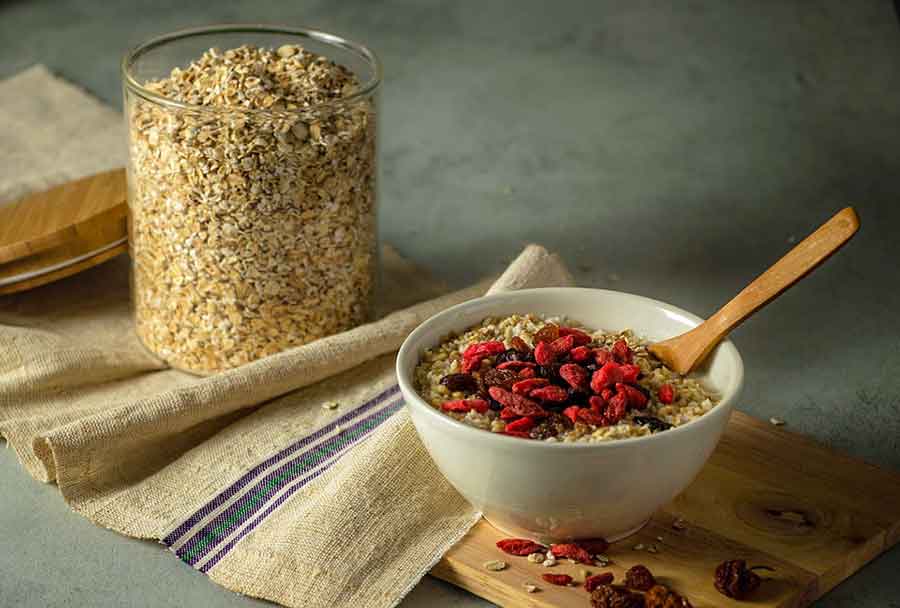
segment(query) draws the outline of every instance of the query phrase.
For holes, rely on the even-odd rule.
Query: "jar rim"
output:
[[[192,104],[179,101],[150,90],[136,80],[130,68],[139,57],[156,48],[174,41],[195,36],[222,33],[257,33],[286,34],[315,40],[324,44],[350,51],[367,61],[372,69],[372,76],[349,96],[292,110],[286,112],[312,112],[337,106],[347,105],[369,96],[378,88],[382,79],[382,65],[377,55],[368,47],[337,35],[314,29],[301,27],[291,27],[254,23],[240,23],[238,24],[217,24],[183,29],[154,37],[131,49],[124,55],[121,64],[121,73],[124,84],[128,90],[148,101],[173,108],[195,112],[231,112],[260,115],[284,114],[287,110],[260,109]]]

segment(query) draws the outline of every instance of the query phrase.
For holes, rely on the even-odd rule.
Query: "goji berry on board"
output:
[[[549,549],[556,558],[568,558],[584,564],[592,564],[593,562],[591,555],[586,550],[574,543],[565,543],[561,544],[552,544]]]
[[[543,580],[554,585],[562,586],[566,586],[571,584],[573,580],[571,576],[566,574],[553,574],[547,573],[542,575]]]
[[[546,547],[529,539],[509,538],[496,541],[496,546],[503,551],[508,554],[520,556],[526,556],[536,552],[544,552],[548,549]]]

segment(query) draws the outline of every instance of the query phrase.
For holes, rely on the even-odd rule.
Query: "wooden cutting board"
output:
[[[639,562],[647,566],[664,583],[688,597],[695,607],[725,607],[789,608],[806,607],[900,540],[900,475],[835,452],[808,439],[736,411],[719,446],[695,482],[636,535],[612,545],[607,554],[613,563],[607,568],[589,567],[591,573],[612,571],[620,582],[626,569]],[[590,608],[589,595],[580,587],[555,587],[540,580],[541,573],[569,573],[580,583],[585,566],[562,563],[548,569],[523,558],[503,555],[493,545],[502,535],[482,520],[430,573],[502,606],[567,607]],[[771,581],[765,582],[749,601],[739,602],[718,594],[712,583],[714,567],[723,560],[745,557],[751,565],[767,565],[776,568]],[[483,566],[485,561],[502,558],[510,566],[502,572],[489,572]],[[524,583],[536,584],[541,590],[531,594],[524,592]],[[679,517],[688,527],[679,531],[671,524]],[[655,543],[658,553],[645,550]]]

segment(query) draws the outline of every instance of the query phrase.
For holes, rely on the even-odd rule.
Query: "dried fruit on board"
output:
[[[684,597],[661,585],[657,585],[650,589],[644,596],[645,604],[645,608],[692,608],[692,604]]]
[[[642,591],[648,591],[657,584],[654,577],[648,568],[639,564],[627,569],[625,576],[625,583],[627,587]]]
[[[591,603],[594,608],[642,608],[644,605],[643,597],[640,595],[621,588],[608,585],[599,585],[591,594]]]
[[[753,570],[758,569],[772,569],[765,566],[748,568],[745,560],[738,559],[723,562],[716,567],[714,582],[716,589],[722,594],[735,599],[744,599],[759,587],[762,580]]]
[[[601,585],[608,585],[612,583],[614,579],[614,575],[610,572],[606,572],[586,577],[584,583],[585,591],[592,592]]]
[[[550,549],[551,553],[558,558],[568,558],[584,564],[592,565],[593,561],[591,555],[586,550],[574,543],[565,543],[561,544],[551,544]]]
[[[526,556],[538,552],[545,552],[548,548],[528,539],[508,538],[510,539],[502,539],[496,542],[496,546],[503,551],[508,554],[520,556]]]
[[[562,586],[566,586],[571,584],[573,580],[571,576],[566,574],[552,574],[548,573],[542,575],[542,579],[549,583],[556,585]]]

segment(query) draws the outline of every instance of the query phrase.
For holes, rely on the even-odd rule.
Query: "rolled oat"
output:
[[[276,50],[247,46],[221,51],[212,48],[188,66],[174,69],[168,77],[143,84],[145,90],[177,103],[165,104],[129,91],[127,102],[131,165],[129,173],[130,239],[133,264],[133,295],[137,333],[146,346],[176,367],[205,374],[232,367],[356,326],[369,318],[376,260],[375,189],[375,114],[372,99],[352,96],[360,82],[345,68],[292,44]]]

